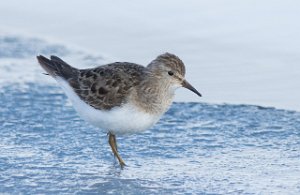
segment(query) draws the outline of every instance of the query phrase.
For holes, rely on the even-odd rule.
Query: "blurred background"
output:
[[[128,61],[146,65],[158,55],[165,52],[170,52],[176,54],[185,62],[187,69],[186,78],[204,95],[201,99],[183,88],[179,90],[175,101],[185,101],[217,103],[251,104],[295,110],[300,110],[300,69],[299,65],[300,59],[299,51],[300,45],[300,2],[295,0],[280,1],[276,0],[226,0],[216,0],[212,1],[194,0],[181,1],[177,0],[163,0],[141,1],[137,0],[123,1],[119,0],[107,1],[91,0],[87,1],[29,0],[25,2],[14,0],[0,2],[0,82],[55,82],[50,78],[46,78],[40,74],[42,72],[35,59],[35,55],[41,54],[48,55],[57,54],[76,67],[91,67],[105,63],[117,61]]]

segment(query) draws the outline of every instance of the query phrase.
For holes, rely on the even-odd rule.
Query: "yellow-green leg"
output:
[[[116,138],[115,135],[109,132],[108,134],[109,136],[109,140],[108,140],[113,153],[118,160],[121,167],[122,169],[125,165],[125,163],[119,154],[117,148]]]

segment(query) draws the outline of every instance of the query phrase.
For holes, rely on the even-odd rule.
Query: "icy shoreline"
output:
[[[21,193],[32,194],[66,193],[91,194],[199,194],[299,194],[300,190],[299,144],[299,125],[300,113],[282,110],[243,105],[215,105],[199,103],[174,103],[171,108],[155,126],[145,132],[124,137],[118,136],[120,150],[128,165],[122,172],[116,163],[108,145],[106,133],[84,122],[77,114],[59,87],[41,83],[27,83],[27,88],[23,89],[16,85],[12,85],[0,88],[0,114],[1,133],[0,146],[0,193],[17,194]]]

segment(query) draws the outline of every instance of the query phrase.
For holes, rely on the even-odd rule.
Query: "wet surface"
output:
[[[118,137],[118,141],[120,152],[128,166],[121,170],[113,156],[108,145],[106,132],[91,126],[79,118],[60,88],[50,84],[22,83],[24,84],[8,84],[0,87],[0,193],[16,194],[20,193],[31,194],[103,194],[107,193],[116,194],[238,194],[276,194],[281,193],[300,194],[300,113],[296,112],[255,106],[241,105],[215,105],[199,103],[175,103],[172,107],[154,127],[143,133],[133,135]]]

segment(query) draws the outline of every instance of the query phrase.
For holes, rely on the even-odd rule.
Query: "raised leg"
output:
[[[108,134],[109,136],[109,140],[108,140],[111,147],[113,153],[118,160],[121,167],[122,169],[125,165],[125,164],[123,160],[119,154],[118,153],[116,140],[115,135],[109,132]]]

